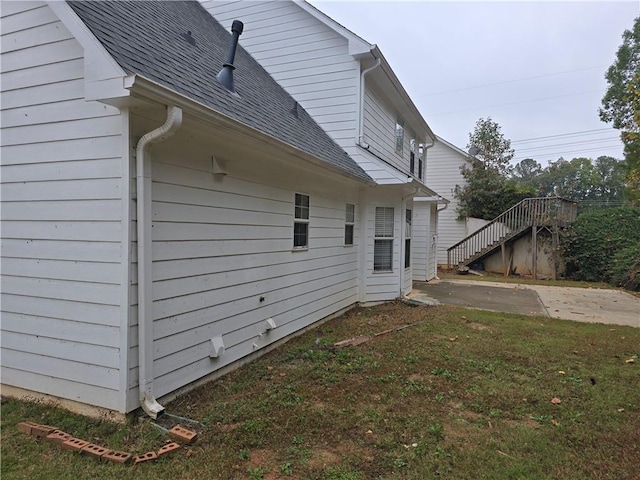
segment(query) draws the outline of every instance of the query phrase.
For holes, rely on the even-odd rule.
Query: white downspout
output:
[[[364,129],[363,125],[364,121],[365,92],[365,76],[370,72],[380,66],[381,62],[381,58],[376,58],[375,64],[361,72],[360,81],[360,101],[358,119],[358,128],[356,140],[356,144],[365,148],[369,147],[363,142],[364,133]]]
[[[151,157],[145,157],[145,150],[153,144],[162,141],[173,135],[182,123],[182,110],[175,106],[168,106],[166,122],[162,126],[144,135],[139,141],[136,148],[137,206],[137,247],[138,257],[137,261],[138,275],[138,340],[139,362],[139,381],[140,403],[144,411],[155,420],[165,409],[156,401],[153,389],[153,366],[152,297],[152,229]]]
[[[436,238],[435,251],[436,259],[434,263],[434,279],[439,280],[438,273],[438,263],[437,259],[438,251],[438,237],[436,233]],[[449,205],[448,203],[444,203],[444,208],[439,209],[436,204],[436,231],[438,230],[439,226],[439,213],[447,209]]]

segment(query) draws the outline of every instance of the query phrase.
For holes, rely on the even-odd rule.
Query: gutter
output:
[[[147,149],[154,144],[165,140],[176,132],[182,123],[182,109],[176,106],[168,106],[166,123],[143,136],[139,141],[136,148],[137,211],[138,291],[138,340],[139,362],[139,381],[140,403],[144,411],[154,419],[165,410],[156,400],[153,388],[153,366],[152,297],[152,221],[151,217],[152,203],[151,188],[152,184],[151,173],[151,157],[147,155]]]
[[[231,130],[239,132],[248,137],[259,141],[280,151],[299,158],[312,165],[358,182],[371,186],[378,185],[368,174],[366,178],[338,167],[330,163],[301,150],[299,148],[258,130],[253,127],[215,110],[208,106],[174,91],[169,88],[140,75],[134,74],[124,78],[124,88],[130,91],[134,99],[145,100],[156,103],[171,104],[179,104],[192,117],[214,128],[225,130]]]

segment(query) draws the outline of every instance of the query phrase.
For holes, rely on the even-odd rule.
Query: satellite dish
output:
[[[471,156],[475,156],[479,154],[480,153],[480,149],[476,146],[471,146],[468,152]]]

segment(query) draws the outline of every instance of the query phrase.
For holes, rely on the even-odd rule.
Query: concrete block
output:
[[[131,453],[114,451],[110,451],[101,456],[101,460],[113,462],[122,464],[127,463],[132,456]]]
[[[173,439],[183,443],[189,444],[194,442],[197,437],[197,433],[187,429],[179,425],[175,425],[172,429],[169,430],[169,436]]]
[[[110,451],[108,449],[94,444],[88,444],[80,450],[82,454],[99,458]]]
[[[52,433],[53,431],[57,430],[57,427],[53,426],[36,424],[31,427],[31,432],[29,433],[33,436],[38,437],[45,437]]]
[[[148,461],[150,461],[154,460],[158,458],[158,455],[153,451],[143,454],[134,456],[133,461],[134,465]]]
[[[52,443],[57,444],[59,445],[72,438],[73,438],[71,435],[64,432],[60,430],[56,430],[46,436],[46,440]]]
[[[90,442],[80,439],[72,437],[68,440],[60,444],[61,448],[67,450],[72,450],[79,451],[86,446],[90,444]]]
[[[172,453],[173,453],[181,448],[179,444],[175,442],[171,442],[166,444],[159,449],[157,453],[158,457]]]
[[[21,422],[17,425],[17,429],[23,433],[30,435],[33,426],[38,426],[38,424],[34,422],[26,421],[28,422]]]

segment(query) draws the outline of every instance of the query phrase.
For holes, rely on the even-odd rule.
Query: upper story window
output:
[[[404,154],[403,153],[404,139],[404,121],[398,117],[396,121],[395,132],[395,152],[400,155]]]
[[[376,207],[375,212],[374,247],[374,262],[373,271],[392,271],[393,267],[394,220],[394,207]]]
[[[355,212],[355,204],[346,204],[345,225],[345,240],[344,238],[345,245],[354,245],[354,234]]]
[[[415,158],[416,146],[416,142],[415,138],[411,138],[410,141],[410,151],[409,155],[410,165],[410,173],[413,174],[415,173]]]
[[[293,246],[297,249],[301,249],[308,248],[309,242],[309,214],[310,210],[309,203],[309,197],[308,195],[296,193],[295,196],[294,221],[294,231]]]

